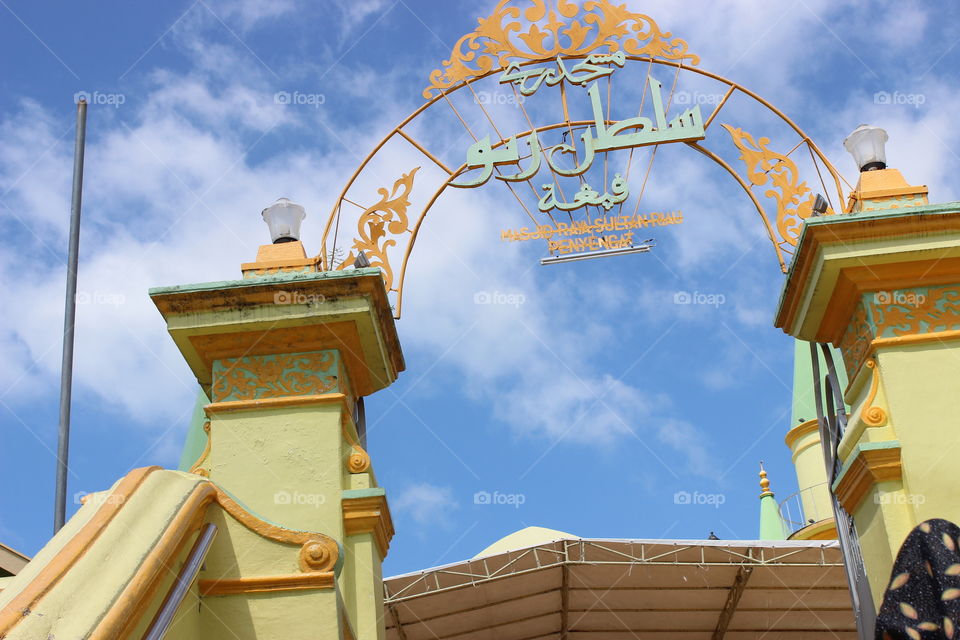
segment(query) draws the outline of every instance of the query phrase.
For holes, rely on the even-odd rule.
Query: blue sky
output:
[[[380,138],[420,104],[428,75],[494,3],[369,0],[348,3],[256,0],[147,3],[106,2],[57,4],[0,1],[0,226],[0,485],[0,541],[33,555],[51,530],[63,292],[75,92],[101,96],[90,109],[81,262],[70,493],[102,490],[131,468],[152,464],[175,467],[192,406],[194,383],[145,292],[152,286],[235,278],[267,237],[258,212],[281,195],[307,207],[304,244],[317,253],[326,216],[352,170]],[[540,245],[499,242],[499,229],[522,224],[522,212],[493,187],[455,195],[433,211],[414,252],[399,329],[408,367],[398,383],[368,400],[369,441],[378,481],[387,488],[398,530],[384,571],[394,574],[467,558],[509,532],[534,524],[589,537],[656,538],[754,538],[757,531],[757,461],[764,459],[779,499],[797,489],[783,435],[789,427],[792,341],[771,325],[783,278],[750,203],[727,176],[686,149],[670,149],[658,160],[647,198],[651,209],[683,209],[685,224],[657,230],[654,254],[539,268]],[[887,159],[913,183],[929,184],[932,201],[956,200],[957,136],[951,107],[957,103],[958,10],[950,3],[801,1],[795,2],[627,2],[691,44],[705,68],[751,88],[790,115],[818,143],[850,182],[856,178],[841,139],[863,121],[890,131]],[[792,146],[768,117],[731,106],[757,132]],[[722,296],[722,305],[674,305],[678,291]],[[676,505],[673,495],[682,491],[722,496],[712,504]],[[323,96],[321,104],[276,104],[281,91]],[[391,176],[410,169],[410,158],[400,153],[383,158]],[[511,496],[507,504],[475,504],[478,491]],[[500,295],[519,304],[476,305],[477,294]],[[450,145],[449,162],[462,158],[465,142]],[[895,96],[889,105],[875,98],[878,91]]]

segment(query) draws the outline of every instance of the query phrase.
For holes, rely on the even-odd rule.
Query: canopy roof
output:
[[[31,560],[27,556],[1,543],[0,544],[0,576],[9,575],[15,575]]]
[[[664,640],[759,639],[798,640],[826,632],[841,640],[855,640],[856,629],[840,550],[836,541],[719,541],[563,539],[386,579],[384,584],[387,640],[530,640],[551,638],[605,640]]]

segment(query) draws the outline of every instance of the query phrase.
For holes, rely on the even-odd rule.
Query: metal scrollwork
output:
[[[755,138],[749,133],[726,124],[720,125],[729,132],[735,145],[741,152],[740,158],[746,165],[748,179],[755,186],[770,186],[764,195],[775,199],[777,203],[776,229],[780,246],[787,245],[784,249],[793,249],[798,242],[803,222],[812,215],[815,196],[805,181],[800,181],[797,165],[787,156],[769,149],[770,139],[766,137]],[[834,213],[828,209],[827,214]]]
[[[699,57],[689,52],[685,41],[661,30],[649,16],[629,11],[625,5],[615,6],[607,0],[592,0],[579,4],[562,0],[530,0],[526,10],[511,5],[511,0],[501,0],[489,17],[478,19],[479,27],[456,42],[449,59],[443,61],[442,67],[430,73],[430,84],[422,93],[428,100],[435,91],[441,92],[460,83],[504,67],[510,62],[547,59],[560,55],[569,56],[586,55],[593,52],[610,53],[620,51],[630,55],[657,57],[688,62],[697,66]],[[522,33],[521,15],[531,25]]]
[[[377,189],[381,200],[364,210],[358,221],[358,236],[354,241],[351,252],[338,268],[342,269],[353,264],[356,256],[353,250],[362,251],[372,266],[381,268],[387,291],[394,290],[394,273],[387,250],[397,244],[397,240],[391,237],[410,232],[407,209],[410,205],[409,195],[412,190],[415,176],[420,167],[416,167],[396,180],[391,191],[386,188]]]

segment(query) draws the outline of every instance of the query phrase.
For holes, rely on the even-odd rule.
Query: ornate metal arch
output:
[[[500,149],[512,139],[555,131],[571,134],[594,122],[570,117],[564,83],[559,82],[564,119],[535,126],[515,88],[511,87],[530,129],[504,139],[473,86],[507,70],[522,70],[537,64],[587,60],[619,54],[618,63],[646,63],[648,80],[653,69],[672,70],[675,77],[667,102],[672,104],[681,72],[718,83],[724,92],[703,122],[704,139],[682,142],[713,161],[733,177],[756,208],[784,273],[805,219],[812,214],[815,196],[791,156],[805,146],[822,188],[832,204],[834,194],[843,203],[842,178],[817,145],[790,118],[756,93],[719,75],[698,68],[699,57],[688,51],[688,43],[663,30],[648,16],[630,11],[607,0],[588,0],[579,5],[565,0],[501,0],[489,17],[479,19],[477,29],[459,39],[447,61],[432,73],[423,94],[427,101],[389,132],[358,166],[337,198],[326,224],[322,240],[324,269],[339,269],[353,264],[356,253],[362,250],[372,265],[382,268],[388,292],[395,297],[395,317],[400,317],[406,268],[417,237],[426,216],[449,186],[472,168],[465,161],[456,166],[442,159],[445,154],[413,136],[413,126],[430,120],[435,109],[450,109],[475,142],[479,139],[452,99],[459,92],[468,92],[499,140],[488,145],[491,150]],[[369,202],[369,194],[355,195],[351,189],[371,167],[371,162],[388,144],[403,141],[447,177],[426,187],[416,181],[420,166],[404,171],[392,183],[379,186],[374,204],[359,204],[357,200]],[[754,135],[731,123],[719,123],[726,135],[710,137],[709,143],[718,140],[722,146],[709,147],[706,133],[729,100],[740,95],[774,116],[800,140],[787,152],[772,150],[770,137]],[[418,193],[432,193],[416,211],[410,211],[410,196],[416,186]],[[536,225],[539,221],[508,182],[516,201]],[[721,155],[736,152],[743,168],[738,170]],[[648,175],[659,144],[652,144]],[[633,160],[633,148],[626,169],[628,176]],[[608,174],[604,155],[604,179]],[[647,95],[645,87],[640,110]],[[531,190],[538,192],[527,177]]]

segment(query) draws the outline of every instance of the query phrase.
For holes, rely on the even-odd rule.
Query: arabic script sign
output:
[[[397,318],[401,313],[406,270],[429,214],[450,206],[444,196],[450,187],[471,188],[493,183],[508,191],[528,220],[501,234],[504,241],[540,240],[555,254],[541,264],[648,251],[652,245],[647,240],[634,241],[692,217],[654,199],[681,197],[698,175],[674,161],[681,150],[712,162],[737,183],[755,209],[784,274],[806,220],[813,214],[818,187],[830,202],[825,215],[845,197],[838,172],[806,133],[768,101],[734,81],[699,68],[699,58],[683,39],[618,0],[498,0],[492,12],[456,41],[449,55],[431,73],[422,94],[427,101],[387,133],[361,162],[332,205],[323,234],[323,269],[349,269],[361,253],[372,266],[380,267]],[[470,135],[469,149],[452,148],[451,138]],[[409,158],[409,164],[396,168],[397,158]]]
[[[516,63],[510,64],[498,79],[501,84],[511,85],[524,97],[533,96],[542,86],[555,87],[565,83],[578,88],[587,87],[592,117],[579,135],[579,145],[574,144],[572,126],[569,127],[570,141],[544,146],[536,129],[521,137],[515,136],[494,145],[488,135],[470,145],[466,154],[467,173],[462,180],[451,182],[454,187],[473,188],[485,184],[493,177],[508,183],[531,180],[546,165],[555,180],[541,185],[542,194],[536,205],[542,214],[554,211],[569,212],[593,206],[607,212],[630,197],[628,181],[619,173],[615,174],[602,193],[593,188],[584,177],[593,166],[598,154],[666,143],[702,140],[705,136],[703,120],[699,104],[686,109],[668,121],[662,95],[663,85],[650,74],[647,78],[653,117],[637,116],[611,123],[604,115],[605,109],[598,81],[607,78],[624,65],[626,59],[622,51],[611,54],[593,54],[568,68],[568,62],[558,55],[554,64],[541,67],[523,67]],[[559,194],[558,177],[581,177],[580,187],[569,200]],[[513,165],[521,169],[505,175],[499,167]],[[568,103],[563,95],[565,111]]]

